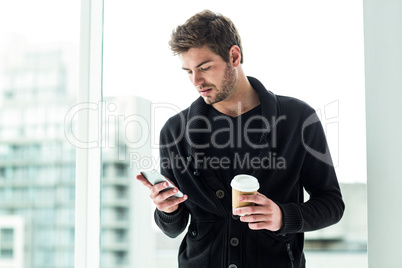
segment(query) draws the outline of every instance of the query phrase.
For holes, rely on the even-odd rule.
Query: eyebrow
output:
[[[197,65],[196,68],[198,68],[203,65],[212,61],[213,60],[208,60],[204,61]],[[183,70],[189,70],[189,68],[182,67]]]

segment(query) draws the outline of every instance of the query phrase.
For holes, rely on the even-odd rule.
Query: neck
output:
[[[244,73],[240,71],[238,77],[238,79],[235,85],[235,89],[233,93],[226,99],[220,102],[216,103],[212,105],[215,109],[224,114],[234,117],[236,117],[252,109],[260,104],[259,97],[256,91],[252,87]]]

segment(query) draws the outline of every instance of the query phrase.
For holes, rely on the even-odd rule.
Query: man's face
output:
[[[213,104],[228,99],[235,90],[236,76],[236,72],[233,66],[226,62],[218,55],[211,51],[206,45],[201,48],[192,48],[180,55],[183,70],[187,71],[189,76],[190,80],[196,88],[207,104]]]

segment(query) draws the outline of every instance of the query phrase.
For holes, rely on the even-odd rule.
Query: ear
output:
[[[229,51],[230,61],[233,65],[234,67],[238,67],[240,65],[241,59],[241,53],[240,49],[237,45],[233,45],[230,49]]]

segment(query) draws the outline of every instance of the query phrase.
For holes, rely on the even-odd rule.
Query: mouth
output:
[[[212,88],[206,88],[208,89],[203,89],[199,90],[199,92],[202,96],[206,96],[207,95],[211,92]]]

